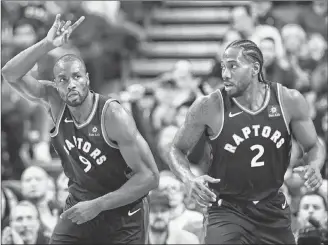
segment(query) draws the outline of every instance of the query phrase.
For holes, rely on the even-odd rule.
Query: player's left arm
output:
[[[108,107],[105,116],[105,127],[108,138],[115,142],[116,142],[123,157],[128,166],[132,169],[133,173],[132,177],[120,188],[115,191],[98,198],[102,211],[112,209],[129,204],[148,194],[148,192],[158,186],[159,174],[154,158],[148,144],[139,132],[131,115],[125,110],[121,104],[115,102],[111,102]]]
[[[304,155],[304,159],[307,164],[305,167],[299,167],[293,170],[294,172],[298,172],[303,175],[304,173],[305,182],[305,186],[310,189],[314,190],[320,187],[322,183],[322,179],[320,171],[323,166],[325,158],[325,150],[317,135],[313,122],[310,116],[309,107],[306,100],[300,92],[296,90],[291,89],[283,88],[283,101],[286,106],[287,114],[287,119],[291,123],[289,123],[293,136],[303,149]]]

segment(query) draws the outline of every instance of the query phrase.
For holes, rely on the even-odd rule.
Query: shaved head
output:
[[[60,69],[63,69],[65,64],[67,63],[74,62],[78,62],[80,65],[81,69],[85,72],[86,72],[86,69],[84,61],[81,58],[74,54],[67,54],[63,56],[59,57],[55,63],[53,70],[53,73],[54,75],[60,71]]]

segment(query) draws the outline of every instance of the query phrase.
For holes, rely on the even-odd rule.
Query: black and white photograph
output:
[[[126,0],[118,1],[25,1],[1,0],[1,244],[255,244],[328,245],[328,0],[300,1],[165,0],[151,1]]]

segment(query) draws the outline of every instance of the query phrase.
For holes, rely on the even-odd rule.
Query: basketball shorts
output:
[[[209,210],[205,222],[206,231],[205,242],[207,244],[295,244],[295,240],[291,228],[291,213],[283,193],[279,192],[274,194],[267,198],[256,203],[249,201],[239,201],[222,197],[217,204],[212,206]]]
[[[55,227],[49,244],[145,244],[147,238],[146,234],[148,231],[148,202],[146,197],[141,201],[128,207],[124,207],[102,212],[94,219],[79,225],[76,224],[67,219],[59,219]],[[65,210],[75,205],[77,202],[74,197],[70,194],[67,199],[66,202]]]

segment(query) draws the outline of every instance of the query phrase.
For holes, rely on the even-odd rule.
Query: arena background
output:
[[[93,90],[102,94],[111,94],[121,100],[134,117],[140,131],[148,142],[161,172],[160,188],[163,192],[173,188],[167,178],[173,178],[168,170],[166,153],[177,129],[182,124],[188,108],[198,96],[209,93],[222,85],[220,57],[226,44],[236,39],[249,38],[259,45],[264,55],[266,79],[282,83],[285,87],[298,89],[308,101],[317,132],[327,148],[327,95],[328,91],[327,44],[327,1],[264,1],[258,2],[238,1],[82,1],[1,1],[1,66],[22,50],[44,38],[57,13],[61,13],[64,19],[76,20],[83,15],[87,18],[73,34],[68,44],[45,55],[31,71],[37,79],[52,79],[52,68],[57,58],[68,53],[77,54],[85,61]],[[35,196],[42,197],[46,204],[38,206],[41,226],[38,231],[48,238],[67,195],[67,179],[63,176],[60,161],[49,142],[49,131],[53,126],[45,109],[24,99],[1,80],[1,150],[2,230],[10,223],[9,214],[18,202]],[[298,176],[293,174],[290,168],[286,174],[283,189],[293,213],[293,229],[296,235],[302,227],[298,223],[299,202],[306,190]],[[202,226],[199,217],[200,210],[185,196],[182,185],[176,190],[167,192],[170,197],[179,194],[183,197],[180,204],[194,211],[180,218],[181,229],[186,229],[195,234],[201,239],[200,230]],[[202,161],[207,161],[199,151],[202,139],[190,156],[194,173],[201,174]],[[318,193],[327,201],[327,191],[328,165],[327,160],[321,172],[325,180]],[[302,161],[300,148],[295,142],[292,153],[292,164]],[[29,168],[28,178],[22,174]],[[47,175],[40,174],[40,168],[45,170]]]

